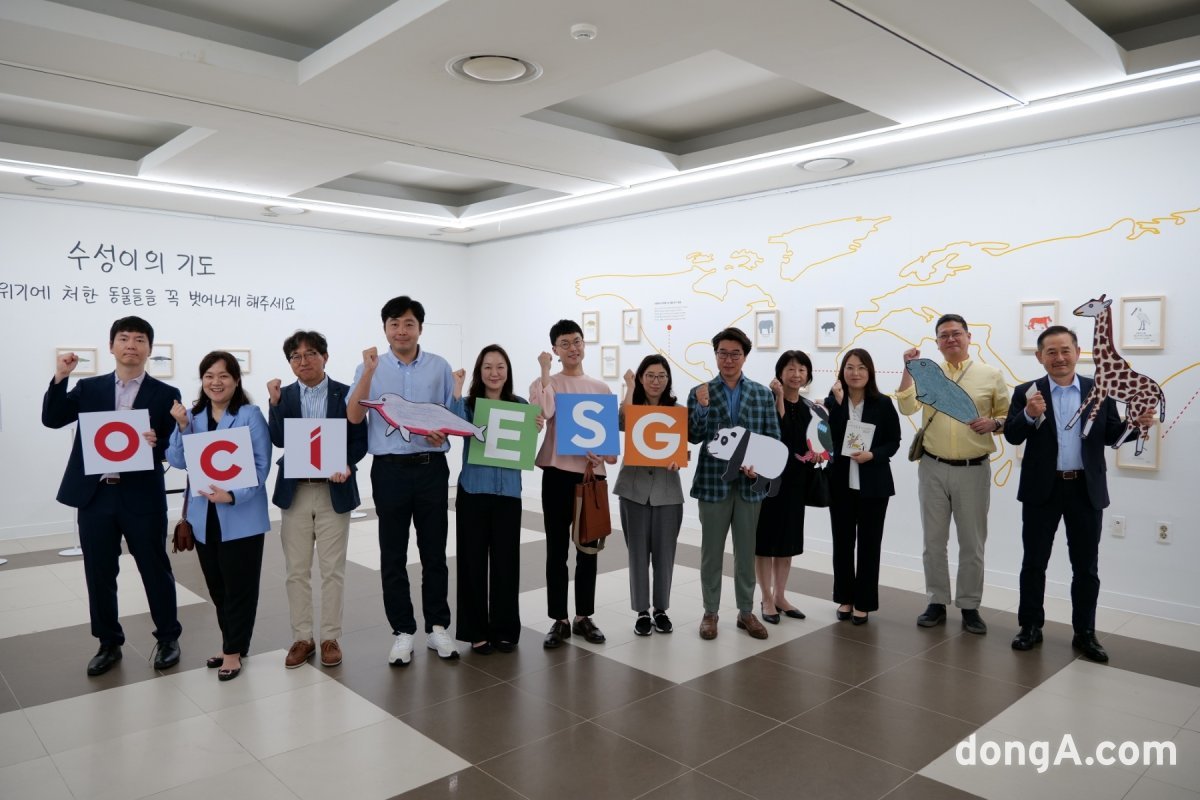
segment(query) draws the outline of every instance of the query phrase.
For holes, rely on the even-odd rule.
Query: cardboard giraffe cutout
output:
[[[1103,293],[1099,298],[1090,300],[1073,311],[1074,315],[1094,318],[1093,358],[1095,365],[1094,386],[1065,427],[1069,429],[1078,421],[1088,404],[1093,404],[1081,434],[1081,439],[1088,436],[1104,399],[1110,397],[1125,404],[1125,431],[1114,445],[1114,450],[1136,433],[1135,456],[1142,453],[1150,431],[1141,429],[1133,420],[1157,407],[1160,421],[1165,421],[1165,394],[1160,386],[1152,379],[1135,371],[1116,349],[1110,307],[1112,302]]]

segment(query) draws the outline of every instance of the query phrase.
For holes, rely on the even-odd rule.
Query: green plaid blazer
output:
[[[726,483],[721,477],[728,463],[714,458],[708,451],[706,444],[715,438],[719,429],[740,426],[751,432],[780,439],[781,435],[774,396],[767,387],[746,378],[742,384],[738,420],[732,422],[726,392],[720,375],[708,382],[709,398],[708,412],[704,419],[700,418],[695,387],[690,391],[687,402],[689,416],[688,432],[689,442],[701,445],[690,495],[700,501],[719,502],[727,498],[731,486],[737,486],[742,499],[749,502],[761,502],[766,493],[751,491],[752,481],[741,474],[734,483]]]

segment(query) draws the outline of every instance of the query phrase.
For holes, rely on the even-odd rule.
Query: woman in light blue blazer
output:
[[[240,673],[242,657],[247,654],[256,616],[265,533],[270,529],[266,488],[272,449],[267,421],[242,388],[240,366],[229,352],[213,351],[200,362],[201,393],[190,410],[176,400],[171,412],[178,426],[172,432],[167,453],[168,462],[176,468],[187,469],[183,440],[189,434],[240,427],[249,427],[258,485],[251,487],[228,490],[212,485],[197,488],[199,494],[188,499],[187,519],[194,529],[200,563],[216,613],[223,640],[223,654],[208,659],[207,667],[218,669],[218,680],[229,681]]]

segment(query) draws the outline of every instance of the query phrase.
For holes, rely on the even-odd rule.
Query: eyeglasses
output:
[[[560,340],[554,344],[557,348],[565,350],[584,346],[584,339],[577,337],[570,340]]]
[[[667,381],[669,376],[664,373],[643,373],[643,379],[652,382],[663,382]]]
[[[744,353],[737,351],[716,350],[716,356],[719,360],[730,361],[736,361],[744,357]]]
[[[293,363],[299,363],[306,360],[314,360],[321,357],[321,353],[311,350],[293,353],[289,358],[289,361]]]
[[[943,342],[962,339],[966,337],[966,332],[962,331],[955,331],[946,333],[938,334],[936,338],[939,342]]]

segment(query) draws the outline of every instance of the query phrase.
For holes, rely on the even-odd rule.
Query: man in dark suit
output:
[[[367,453],[367,423],[348,424],[347,437],[346,470],[324,478],[284,478],[284,456],[280,460],[273,500],[283,511],[280,537],[287,569],[286,585],[294,641],[285,658],[285,668],[296,668],[307,662],[317,650],[314,634],[311,577],[314,546],[317,553],[322,582],[320,636],[321,665],[335,667],[343,661],[338,639],[341,634],[345,566],[351,512],[360,502],[355,474],[357,464]],[[282,347],[297,381],[282,388],[279,378],[269,381],[269,426],[272,443],[277,447],[284,447],[285,418],[345,418],[349,386],[330,379],[324,371],[328,359],[327,340],[317,331],[297,331],[286,339]]]
[[[49,428],[60,428],[77,421],[81,413],[147,408],[152,429],[142,435],[153,446],[153,470],[85,476],[81,439],[77,431],[57,499],[61,503],[78,509],[78,524],[88,591],[92,633],[100,642],[99,650],[86,666],[89,676],[104,674],[121,658],[125,637],[118,618],[117,583],[122,536],[140,572],[155,628],[154,668],[161,670],[179,663],[180,653],[175,580],[166,550],[167,509],[162,462],[174,422],[169,411],[180,398],[180,391],[144,373],[153,343],[154,329],[142,318],[130,316],[115,321],[110,330],[110,350],[116,362],[115,373],[82,379],[68,393],[67,378],[79,363],[74,352],[61,355],[43,401],[42,423]]]
[[[1117,442],[1124,428],[1113,399],[1106,398],[1087,439],[1082,439],[1080,426],[1067,430],[1065,425],[1092,389],[1093,379],[1077,376],[1075,369],[1080,353],[1075,333],[1064,326],[1051,326],[1039,335],[1036,356],[1048,375],[1015,388],[1004,430],[1005,438],[1013,445],[1025,444],[1018,493],[1022,508],[1024,554],[1020,577],[1019,631],[1012,641],[1012,649],[1027,651],[1043,640],[1045,574],[1059,522],[1065,522],[1067,546],[1073,574],[1071,589],[1072,603],[1073,647],[1094,662],[1106,662],[1109,657],[1095,636],[1095,615],[1099,590],[1098,555],[1103,509],[1109,505],[1104,448]],[[1148,429],[1155,417],[1154,409],[1135,421]]]

